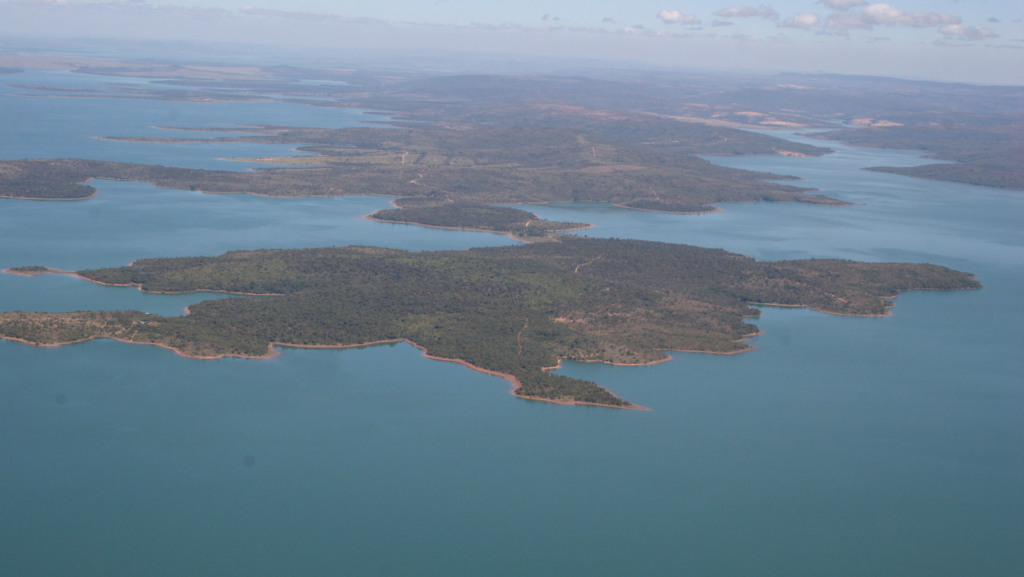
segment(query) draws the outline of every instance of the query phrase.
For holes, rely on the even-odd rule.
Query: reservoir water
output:
[[[820,257],[935,262],[978,274],[982,291],[904,293],[886,318],[838,317],[796,309],[764,308],[753,352],[731,356],[676,354],[672,361],[643,368],[565,362],[561,373],[594,380],[651,412],[560,406],[514,399],[505,380],[429,359],[407,344],[344,350],[285,349],[273,360],[191,360],[157,348],[102,341],[48,349],[0,340],[0,574],[69,576],[628,575],[796,576],[800,575],[1017,576],[1024,574],[1024,257],[1024,193],[914,179],[860,170],[866,166],[918,163],[913,153],[849,148],[830,142],[837,152],[821,158],[748,157],[712,159],[718,163],[803,177],[804,184],[856,204],[844,208],[775,204],[726,205],[716,214],[685,216],[628,211],[597,204],[532,207],[547,218],[596,224],[578,234],[648,239],[720,247],[764,259]],[[289,200],[162,190],[144,184],[100,182],[96,198],[74,202],[0,201],[0,267],[39,264],[68,269],[119,265],[144,257],[222,253],[232,249],[367,244],[417,250],[510,244],[508,237],[369,222],[361,217],[389,203],[382,197]],[[224,122],[343,126],[360,119],[353,111],[277,103],[219,105],[150,101],[125,117],[120,100],[12,96],[25,90],[1,86],[0,152],[4,158],[100,156],[121,161],[128,150],[92,135],[141,135],[175,115],[194,127]],[[210,295],[153,295],[56,276],[0,276],[0,310],[136,309],[171,315]],[[225,164],[215,158],[250,155],[246,146],[146,144],[144,161],[202,167]],[[50,113],[64,117],[24,150],[11,138],[16,115]],[[45,73],[47,84],[100,82],[80,75]],[[45,84],[17,74],[0,76],[6,84]]]

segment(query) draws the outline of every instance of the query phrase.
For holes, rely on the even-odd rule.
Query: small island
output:
[[[413,224],[430,227],[460,230],[503,233],[515,239],[527,242],[551,239],[553,234],[587,228],[591,226],[583,223],[550,221],[538,218],[534,213],[514,208],[468,203],[443,203],[419,202],[414,199],[404,199],[402,203],[396,202],[396,208],[377,211],[368,218],[385,222]]]
[[[164,317],[136,312],[0,313],[0,337],[46,347],[100,338],[168,347],[192,358],[267,357],[275,347],[343,347],[400,341],[412,342],[432,357],[454,361],[511,379],[519,397],[561,403],[637,408],[594,383],[549,373],[563,359],[633,365],[667,360],[666,350],[734,354],[752,348],[743,340],[759,332],[745,320],[759,316],[754,304],[802,306],[833,314],[874,316],[887,315],[897,292],[911,290],[947,290],[980,288],[973,275],[930,264],[864,263],[827,259],[765,262],[721,250],[643,241],[566,237],[550,242],[460,251],[413,252],[371,247],[238,251],[215,257],[146,259],[125,267],[80,271],[75,274],[98,283],[139,287],[152,292],[217,291],[273,297],[208,300],[192,306],[187,317]]]
[[[29,266],[14,267],[3,269],[1,272],[23,276],[33,276],[41,274],[56,273],[64,272],[44,266],[34,265]]]

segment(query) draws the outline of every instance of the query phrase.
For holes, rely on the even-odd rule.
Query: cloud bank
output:
[[[961,24],[950,24],[939,27],[939,32],[947,36],[954,37],[960,37],[969,40],[981,40],[989,38],[993,38],[997,36],[992,30],[984,26],[965,26]]]
[[[867,2],[863,0],[818,0],[818,3],[832,9],[842,11],[867,4]]]
[[[808,30],[816,29],[823,33],[845,36],[851,31],[861,30],[871,31],[880,26],[919,29],[933,28],[944,37],[970,42],[999,37],[992,29],[985,26],[973,26],[965,25],[960,17],[946,12],[926,12],[920,11],[908,12],[890,4],[884,3],[869,4],[862,0],[818,0],[818,3],[835,10],[824,19],[814,13],[800,13],[785,19],[777,25],[781,27]],[[752,9],[741,8],[726,9],[719,11],[723,16],[726,11],[739,15],[749,16]]]
[[[724,8],[715,12],[715,16],[726,18],[738,18],[759,17],[764,19],[773,20],[778,19],[778,13],[770,6],[763,4],[757,7],[743,6]]]
[[[695,15],[687,15],[678,10],[662,10],[657,13],[658,19],[667,24],[693,24],[698,23]]]
[[[820,18],[817,14],[809,13],[802,13],[794,16],[783,21],[779,26],[809,30],[818,27],[820,23]]]

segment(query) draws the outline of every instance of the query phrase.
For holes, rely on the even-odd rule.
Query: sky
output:
[[[121,1],[57,0],[0,0],[0,37],[101,38],[212,40],[300,46],[322,54],[351,55],[363,50],[470,50],[554,58],[585,58],[672,68],[753,72],[828,72],[991,84],[1024,84],[1024,2],[1017,0],[893,0],[893,4],[853,0],[783,0],[767,3],[733,3],[729,0],[678,1],[674,0],[383,0],[339,1],[317,0],[141,0]]]

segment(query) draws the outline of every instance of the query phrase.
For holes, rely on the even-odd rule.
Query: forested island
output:
[[[540,219],[533,213],[516,208],[467,203],[440,203],[416,199],[403,199],[397,208],[377,211],[369,218],[386,222],[405,223],[441,228],[460,229],[505,233],[519,240],[530,241],[541,239],[550,239],[553,233],[575,230],[590,227],[583,223],[551,221]]]
[[[338,347],[407,340],[437,358],[453,360],[512,379],[517,396],[547,401],[633,407],[597,384],[546,372],[562,359],[642,365],[667,359],[665,351],[735,353],[751,349],[744,339],[757,333],[756,327],[744,321],[760,314],[753,304],[803,306],[829,313],[852,315],[885,315],[898,291],[928,289],[949,290],[981,287],[969,274],[934,265],[871,263],[831,260],[763,262],[721,250],[643,241],[565,237],[558,241],[506,247],[419,253],[371,247],[242,251],[211,257],[145,259],[126,267],[79,271],[78,276],[107,285],[138,285],[142,290],[160,292],[217,291],[265,297],[210,300],[194,305],[186,317],[163,317],[138,312],[0,313],[0,337],[40,345],[53,345],[102,338],[170,347],[184,355],[203,358],[226,356],[265,357],[275,346]],[[32,266],[11,272],[46,273],[45,267]]]

